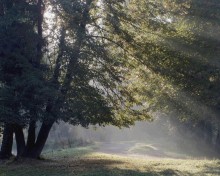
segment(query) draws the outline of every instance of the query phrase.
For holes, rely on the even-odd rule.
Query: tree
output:
[[[219,79],[219,41],[217,39],[219,35],[219,3],[216,1],[165,1],[161,2],[143,1],[135,1],[130,1],[130,8],[133,12],[132,15],[136,20],[132,26],[125,28],[135,36],[136,42],[140,44],[133,50],[133,57],[142,58],[135,66],[132,73],[128,75],[128,79],[132,79],[136,86],[132,87],[132,91],[143,95],[139,96],[142,100],[148,103],[150,109],[154,111],[158,111],[172,114],[186,124],[196,132],[195,126],[203,131],[202,140],[206,137],[208,143],[216,145],[217,143],[220,126],[219,125]],[[154,6],[157,10],[151,10]]]
[[[7,157],[11,154],[12,135],[15,131],[18,152],[18,156],[36,158],[40,156],[51,128],[54,123],[61,120],[76,125],[81,125],[86,127],[90,124],[94,124],[105,125],[112,124],[119,127],[132,125],[137,120],[143,120],[149,118],[146,113],[145,105],[134,96],[130,92],[125,85],[129,84],[123,77],[128,70],[127,53],[121,42],[129,44],[132,40],[131,36],[124,31],[121,25],[122,20],[129,22],[123,10],[125,6],[124,1],[106,0],[101,2],[89,0],[81,1],[76,0],[36,1],[12,1],[1,1],[2,13],[0,21],[1,26],[0,37],[1,43],[0,50],[1,91],[0,89],[1,103],[1,121],[4,125],[4,131],[2,147],[2,157]],[[51,12],[53,23],[46,19],[45,13],[45,9]],[[37,120],[43,123],[37,136],[35,129]],[[28,128],[28,134],[26,144],[22,128]],[[7,155],[5,155],[5,149],[7,149]]]
[[[0,25],[1,25],[0,33],[1,37],[0,47],[1,49],[0,54],[1,62],[0,66],[1,70],[1,91],[0,89],[1,99],[0,105],[1,109],[1,122],[5,125],[4,131],[2,149],[2,154],[7,156],[11,151],[11,147],[6,146],[12,146],[13,131],[17,131],[20,129],[16,136],[20,136],[21,129],[25,126],[29,117],[33,113],[33,109],[37,108],[42,109],[41,101],[40,100],[42,92],[43,84],[41,80],[42,78],[42,73],[41,69],[37,64],[37,60],[35,56],[37,55],[37,45],[40,41],[36,32],[34,29],[36,24],[35,20],[37,15],[34,5],[25,3],[25,1],[16,2],[10,1],[2,1],[1,5],[3,8]],[[23,148],[18,145],[17,145],[18,148]]]

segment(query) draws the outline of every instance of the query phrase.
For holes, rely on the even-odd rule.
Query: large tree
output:
[[[132,125],[137,120],[143,120],[149,117],[146,113],[145,104],[132,95],[127,87],[130,83],[125,81],[124,76],[128,70],[130,65],[128,61],[127,53],[124,43],[132,42],[131,36],[124,31],[120,21],[129,22],[129,20],[124,12],[125,2],[112,0],[99,1],[85,0],[61,0],[51,1],[35,0],[31,1],[21,0],[0,1],[1,13],[0,22],[1,28],[0,35],[0,54],[1,88],[0,92],[1,100],[1,122],[4,126],[4,128],[1,157],[9,157],[11,153],[12,139],[14,132],[16,137],[18,157],[22,156],[25,157],[38,158],[42,151],[51,128],[54,123],[61,120],[76,125],[81,125],[86,127],[90,124],[94,124],[105,125],[112,124],[119,127]],[[40,132],[36,134],[35,130],[37,121],[41,122]],[[24,140],[23,128],[28,128],[28,134],[27,141]]]

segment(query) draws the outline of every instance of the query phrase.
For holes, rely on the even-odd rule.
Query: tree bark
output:
[[[17,125],[15,125],[14,128],[16,141],[17,147],[17,158],[18,158],[23,155],[23,154],[25,150],[25,141],[24,137],[23,128],[21,126]]]
[[[6,124],[4,128],[3,135],[3,139],[1,148],[0,157],[2,159],[7,159],[11,157],[12,156],[12,152],[13,138],[13,126],[10,124]]]
[[[65,40],[65,36],[66,32],[64,28],[64,26],[61,30],[60,34],[59,45],[59,50],[58,55],[57,57],[55,66],[53,76],[52,81],[55,85],[57,88],[58,84],[58,79],[60,75],[61,70],[60,72],[61,63],[64,52]]]
[[[219,151],[220,147],[220,131],[219,129],[217,135],[216,139],[215,148],[217,152]]]
[[[26,145],[27,150],[29,150],[33,149],[35,143],[36,137],[36,130],[35,132],[36,126],[36,121],[31,121],[29,125],[28,131],[27,146]]]
[[[43,123],[40,130],[35,144],[32,150],[28,153],[25,153],[27,154],[23,157],[33,158],[37,158],[35,159],[39,158],[42,151],[44,147],[50,131],[52,127],[54,122],[51,122],[47,123],[43,122]]]
[[[38,0],[37,5],[38,16],[37,25],[38,38],[37,51],[36,66],[39,67],[40,65],[41,60],[43,56],[42,50],[43,44],[43,26],[42,28],[43,22],[43,15],[44,11],[43,6],[43,2],[42,0]]]

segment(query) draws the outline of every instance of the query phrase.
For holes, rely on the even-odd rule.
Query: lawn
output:
[[[205,175],[210,176],[216,176],[220,175],[220,160],[196,159],[177,159],[145,157],[140,157],[129,155],[108,154],[104,153],[98,152],[94,146],[84,147],[60,150],[54,152],[44,153],[44,160],[23,160],[15,161],[11,160],[0,164],[0,176],[121,176],[125,175],[132,176],[191,176],[201,176]]]

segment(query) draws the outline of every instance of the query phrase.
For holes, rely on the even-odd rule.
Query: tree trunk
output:
[[[25,141],[24,137],[23,128],[21,126],[17,125],[14,126],[15,131],[15,135],[17,147],[17,158],[18,158],[23,155],[23,154],[25,150]]]
[[[86,3],[87,7],[84,11],[82,15],[83,18],[79,24],[79,26],[76,32],[76,39],[75,44],[74,53],[70,60],[68,65],[67,68],[66,74],[64,79],[62,89],[61,87],[61,92],[64,98],[67,93],[70,87],[74,72],[74,68],[76,65],[79,59],[80,53],[81,48],[84,40],[86,36],[86,24],[88,23],[89,19],[89,11],[92,1],[93,0],[87,0]],[[60,101],[59,98],[57,102],[59,102]],[[61,101],[62,102],[62,99]]]
[[[29,125],[28,134],[27,142],[24,154],[24,156],[28,156],[30,154],[34,147],[36,138],[36,130],[35,132],[36,126],[36,121],[31,121]]]
[[[64,27],[63,27],[60,32],[59,46],[59,50],[58,55],[57,57],[55,66],[53,75],[52,82],[56,85],[54,86],[58,87],[58,81],[60,74],[61,70],[60,69],[62,62],[62,58],[64,53],[65,39],[65,35],[66,31],[65,31]]]
[[[210,122],[205,122],[204,134],[205,138],[204,139],[207,145],[212,145],[212,124],[211,126]]]
[[[216,139],[215,148],[217,152],[219,152],[220,146],[220,131],[219,129],[217,135]]]
[[[7,159],[11,157],[12,156],[12,152],[13,138],[13,126],[10,124],[6,124],[4,128],[3,135],[3,139],[1,148],[0,157],[2,159]]]
[[[44,11],[43,6],[43,2],[42,0],[38,0],[37,5],[38,20],[37,21],[37,29],[39,40],[37,46],[37,55],[36,60],[37,58],[36,63],[37,65],[35,66],[39,67],[40,65],[41,60],[43,56],[42,50],[43,44],[43,26],[42,28],[43,22],[43,15]]]
[[[43,123],[40,130],[35,144],[32,150],[23,157],[34,158],[39,158],[42,151],[44,147],[50,131],[52,127],[54,122],[47,123],[43,122]]]

